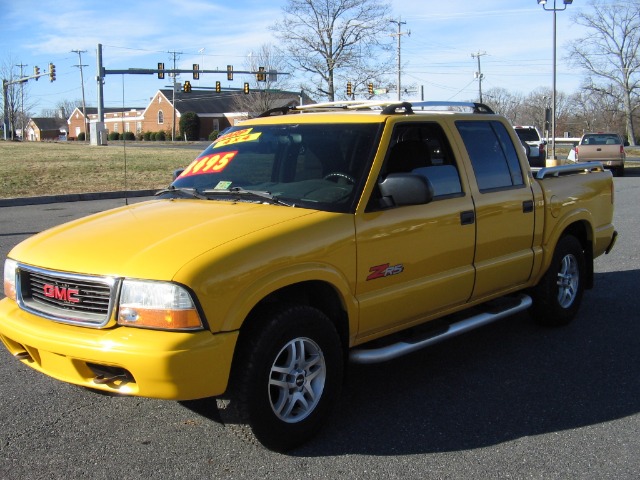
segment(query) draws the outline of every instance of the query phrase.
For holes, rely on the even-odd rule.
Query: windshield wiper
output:
[[[206,195],[222,195],[231,196],[238,199],[249,198],[268,202],[272,204],[293,207],[296,205],[288,203],[282,200],[276,195],[274,195],[267,191],[247,190],[241,187],[232,187],[228,189],[210,189],[199,192]]]
[[[155,194],[157,196],[169,193],[169,194],[184,195],[190,197],[204,200],[209,199],[195,188],[178,188],[174,186],[169,186],[168,188],[160,191]]]

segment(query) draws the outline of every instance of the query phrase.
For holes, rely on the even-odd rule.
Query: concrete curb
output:
[[[117,191],[106,192],[84,193],[75,194],[53,195],[34,197],[25,197],[0,199],[0,207],[7,207],[45,204],[67,202],[85,201],[111,199],[153,196],[159,189],[153,190]]]

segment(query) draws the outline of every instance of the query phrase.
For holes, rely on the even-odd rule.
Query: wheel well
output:
[[[334,324],[342,342],[343,348],[346,353],[349,343],[349,324],[347,314],[337,291],[330,284],[320,281],[308,281],[287,286],[273,292],[263,299],[254,307],[241,327],[241,333],[254,329],[266,313],[285,304],[292,305],[305,305],[313,307],[323,312]]]
[[[591,229],[589,227],[587,222],[575,222],[567,227],[561,236],[571,235],[578,239],[582,246],[585,256],[586,275],[585,288],[590,289],[593,287],[594,282],[593,249],[593,242]]]

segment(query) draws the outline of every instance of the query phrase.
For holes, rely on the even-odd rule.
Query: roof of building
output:
[[[32,117],[31,120],[36,126],[40,131],[50,131],[64,129],[66,130],[67,125],[67,121],[64,119],[56,117]]]
[[[236,112],[238,108],[234,97],[247,95],[261,95],[261,92],[251,92],[247,94],[237,91],[224,91],[216,93],[214,90],[197,90],[195,89],[188,93],[180,91],[175,93],[175,100],[176,108],[180,113],[193,112],[197,114],[224,113]],[[300,103],[300,92],[293,92],[284,91],[273,94],[278,99],[274,108],[292,104],[296,105]],[[171,102],[173,98],[173,93],[171,89],[161,89],[160,92]],[[311,103],[312,101],[305,96],[305,103]]]

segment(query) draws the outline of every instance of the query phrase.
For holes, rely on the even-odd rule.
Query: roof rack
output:
[[[331,110],[378,110],[383,114],[393,114],[400,110],[407,114],[415,114],[415,109],[428,110],[435,110],[442,107],[451,108],[464,108],[471,109],[473,113],[482,114],[494,114],[495,112],[485,104],[473,102],[429,101],[376,101],[348,100],[342,101],[326,102],[299,106],[274,108],[262,113],[259,117],[316,111]]]

